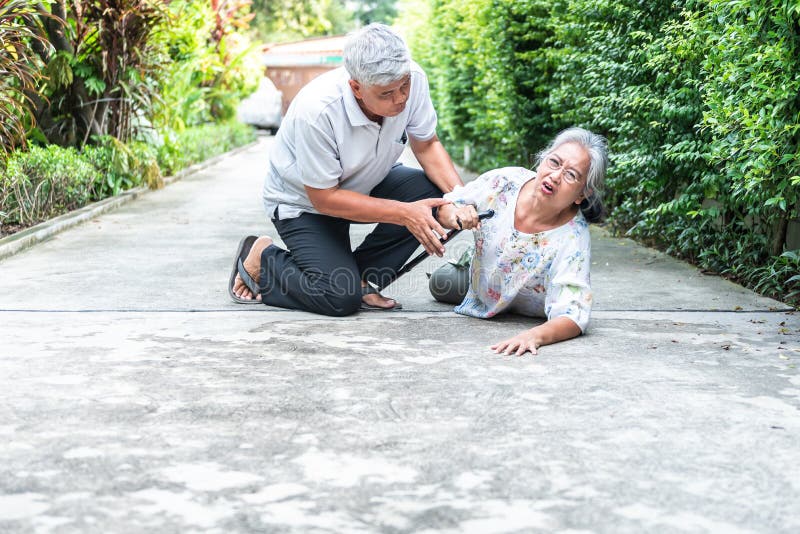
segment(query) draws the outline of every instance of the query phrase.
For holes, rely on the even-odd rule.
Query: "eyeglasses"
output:
[[[544,158],[545,165],[550,169],[561,171],[561,175],[566,182],[570,184],[575,184],[581,181],[581,177],[579,173],[574,170],[565,168],[563,162],[557,157],[553,155],[549,155]]]

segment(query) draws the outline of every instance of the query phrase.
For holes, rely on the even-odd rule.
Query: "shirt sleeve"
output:
[[[333,133],[327,131],[317,124],[306,121],[298,122],[294,139],[296,158],[297,172],[303,184],[314,188],[323,189],[334,187],[338,184],[343,172],[338,155],[338,148]]]
[[[406,128],[408,134],[419,140],[425,141],[433,137],[436,132],[437,120],[437,116],[431,100],[428,81],[427,77],[423,71],[417,67],[416,71],[412,69],[411,94],[409,101],[412,106],[409,116],[409,122]]]
[[[474,205],[477,211],[483,211],[487,209],[492,208],[498,193],[503,187],[507,180],[502,173],[502,169],[496,169],[485,173],[463,186],[456,186],[453,191],[444,195],[443,198],[459,206]]]
[[[546,284],[545,312],[548,319],[564,316],[569,318],[577,324],[583,333],[587,329],[590,317],[592,302],[592,294],[590,282],[590,238],[588,226],[583,225],[582,229],[577,235],[573,235],[568,238],[565,245],[554,260]]]

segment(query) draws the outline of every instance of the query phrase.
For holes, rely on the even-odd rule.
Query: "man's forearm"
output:
[[[352,191],[337,188],[321,190],[306,187],[310,199],[315,208],[322,214],[358,222],[403,224],[402,216],[404,203],[399,201],[377,198]]]
[[[463,182],[458,174],[452,161],[438,137],[434,136],[433,138],[427,141],[417,141],[412,138],[411,143],[411,148],[420,164],[428,177],[442,192],[446,193],[451,192],[457,185],[463,185]]]

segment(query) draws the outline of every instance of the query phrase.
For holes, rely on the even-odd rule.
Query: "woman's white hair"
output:
[[[410,72],[411,60],[409,51],[404,41],[386,25],[378,23],[372,23],[350,34],[343,51],[344,65],[352,79],[367,86],[382,85],[387,85],[401,79]]]
[[[583,147],[590,156],[590,165],[587,178],[583,190],[585,199],[581,205],[581,209],[589,222],[597,222],[603,219],[604,213],[602,195],[608,161],[608,149],[607,140],[602,136],[585,129],[577,127],[573,127],[562,131],[556,136],[547,148],[537,155],[537,165],[543,161],[545,156],[565,143],[576,143]]]

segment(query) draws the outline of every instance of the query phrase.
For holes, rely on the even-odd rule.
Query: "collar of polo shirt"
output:
[[[349,79],[345,79],[342,83],[343,100],[346,113],[352,126],[361,126],[373,124],[377,124],[367,117],[359,105],[349,84]]]

